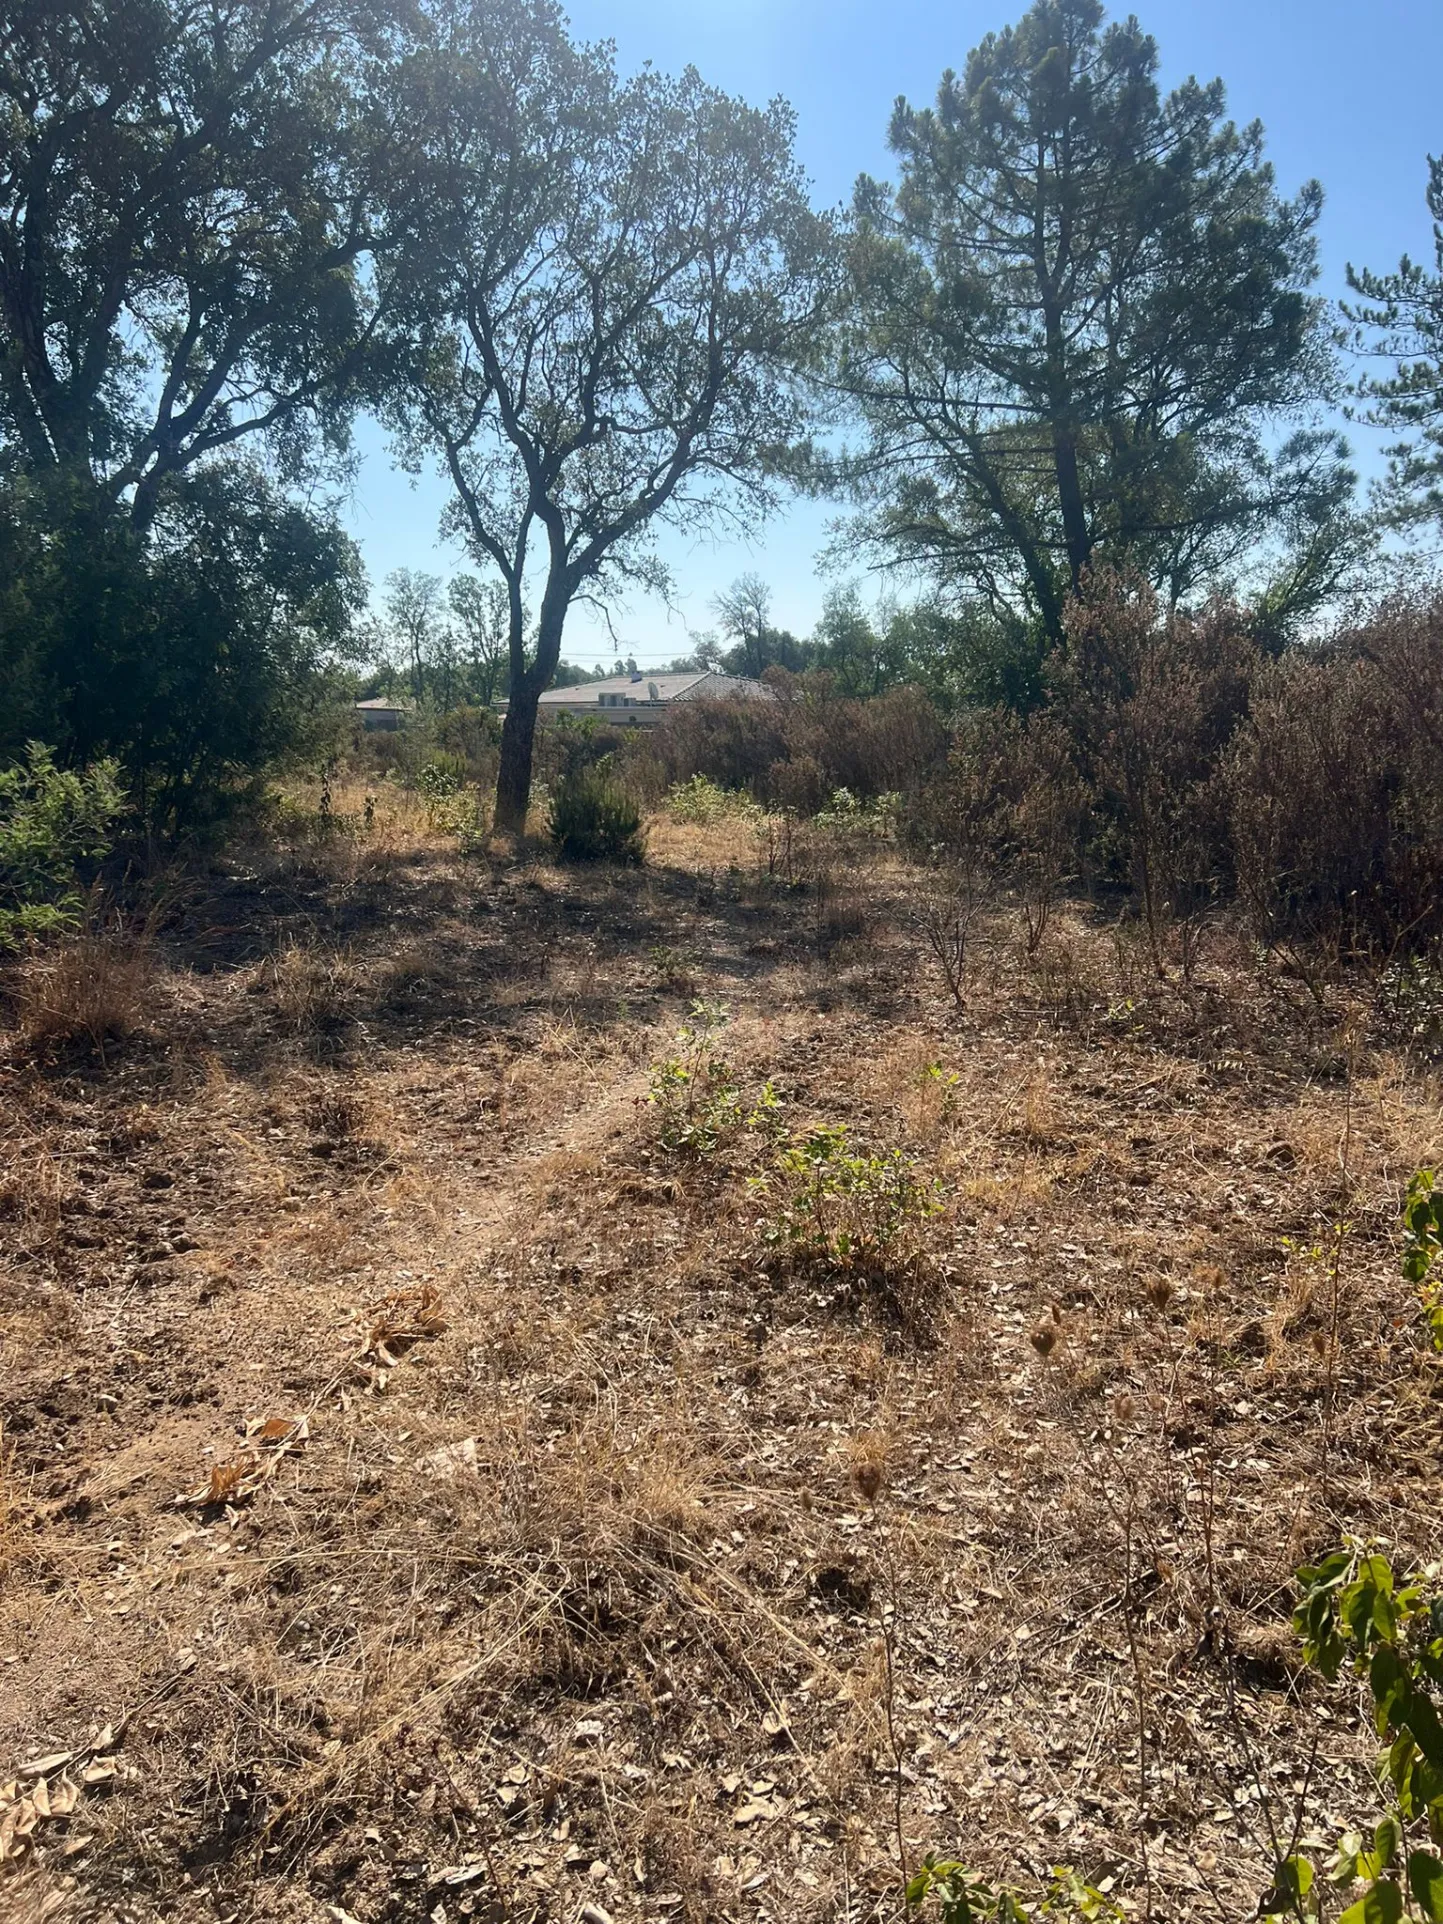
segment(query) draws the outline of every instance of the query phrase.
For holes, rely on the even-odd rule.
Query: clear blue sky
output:
[[[1443,0],[1145,0],[1138,17],[1159,42],[1165,83],[1222,76],[1234,119],[1262,119],[1281,189],[1291,193],[1308,177],[1322,180],[1326,198],[1321,234],[1324,290],[1339,293],[1347,260],[1387,269],[1405,251],[1428,258],[1431,237],[1424,198],[1427,153],[1443,151]],[[961,67],[971,46],[1024,11],[1023,0],[572,0],[571,20],[578,38],[613,38],[625,70],[649,61],[669,71],[693,62],[708,80],[754,100],[784,95],[797,111],[799,151],[820,205],[844,202],[859,171],[887,175],[886,124],[895,97],[929,101],[946,66]],[[663,539],[662,548],[677,581],[677,613],[638,596],[614,608],[612,620],[624,647],[647,667],[687,650],[689,630],[711,626],[710,597],[746,568],[760,572],[774,587],[774,619],[801,634],[812,628],[826,583],[815,566],[834,508],[803,501],[781,515],[756,547]],[[446,496],[438,479],[416,485],[391,470],[381,434],[369,430],[349,522],[364,551],[375,592],[388,569],[408,565],[447,574],[467,562],[459,550],[440,545],[435,529]],[[567,625],[566,658],[610,662],[616,651],[599,616],[578,608]]]

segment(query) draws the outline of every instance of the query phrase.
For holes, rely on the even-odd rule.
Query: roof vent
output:
[[[644,678],[640,670],[632,670],[630,677],[632,684],[640,683]]]

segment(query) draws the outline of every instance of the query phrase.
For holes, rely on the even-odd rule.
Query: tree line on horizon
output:
[[[1258,127],[1229,121],[1221,81],[1160,89],[1158,47],[1134,18],[1108,22],[1098,0],[1037,0],[1016,25],[985,37],[925,109],[898,101],[889,128],[895,180],[860,179],[848,211],[812,206],[785,103],[754,107],[686,73],[622,75],[610,46],[577,43],[552,0],[17,0],[0,27],[0,667],[7,693],[0,758],[43,740],[69,765],[115,756],[152,824],[175,830],[207,819],[252,773],[304,740],[346,671],[377,652],[362,565],[336,514],[360,414],[380,421],[403,470],[436,463],[451,487],[444,523],[475,565],[448,584],[403,570],[387,584],[386,625],[397,675],[448,700],[506,697],[496,825],[525,822],[539,696],[560,672],[569,610],[668,585],[654,538],[664,528],[753,530],[795,488],[847,501],[833,556],[906,585],[910,599],[869,614],[854,587],[833,590],[815,635],[800,641],[773,626],[764,583],[745,576],[722,598],[695,661],[827,671],[852,695],[915,680],[947,703],[1033,704],[1094,572],[1124,566],[1179,609],[1227,595],[1259,649],[1282,654],[1368,579],[1382,532],[1443,521],[1443,162],[1429,163],[1434,262],[1354,271],[1341,313],[1317,293],[1320,186],[1280,193]],[[1341,402],[1395,432],[1387,480],[1366,506],[1334,417]]]

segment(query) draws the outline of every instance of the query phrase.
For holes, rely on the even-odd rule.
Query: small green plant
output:
[[[115,761],[105,760],[76,771],[57,768],[50,748],[31,742],[22,763],[0,771],[0,949],[17,946],[26,936],[41,935],[78,924],[83,909],[76,873],[78,863],[100,859],[110,848],[110,831],[124,804]]]
[[[670,944],[654,944],[647,953],[661,988],[678,992],[690,992],[694,986],[694,976],[690,962],[684,951]]]
[[[658,1112],[658,1141],[668,1153],[701,1157],[714,1155],[725,1139],[745,1125],[760,1127],[777,1109],[777,1099],[770,1083],[766,1084],[750,1116],[730,1064],[718,1048],[717,1037],[728,1021],[728,1011],[720,1003],[697,1001],[691,1007],[689,1022],[676,1033],[675,1052],[652,1068],[647,1102]]]
[[[725,789],[702,774],[696,774],[685,782],[675,785],[668,794],[666,804],[668,814],[678,823],[707,826],[733,816],[755,819],[762,813],[756,803],[744,793]]]
[[[760,1225],[763,1242],[784,1252],[793,1265],[831,1274],[847,1296],[864,1294],[878,1298],[905,1323],[915,1322],[936,1285],[937,1273],[923,1234],[925,1224],[943,1208],[945,1192],[941,1182],[922,1174],[916,1161],[899,1150],[879,1153],[854,1149],[845,1123],[818,1127],[781,1149],[771,1170],[750,1180],[753,1191],[773,1206]]]
[[[464,783],[465,767],[461,757],[439,750],[423,764],[416,775],[415,786],[428,806],[456,795]]]
[[[428,822],[433,832],[454,836],[461,854],[474,854],[484,847],[491,825],[490,807],[479,790],[473,787],[463,787],[451,793],[438,796],[426,802]]]
[[[562,861],[610,861],[639,866],[643,860],[645,841],[640,811],[635,801],[597,766],[570,777],[559,785],[550,802],[548,829],[556,853]]]
[[[813,819],[816,826],[824,830],[841,831],[878,838],[889,838],[895,833],[901,805],[901,795],[889,792],[879,795],[869,801],[858,797],[845,786],[834,790],[829,800]]]
[[[955,1071],[945,1070],[939,1062],[928,1062],[923,1070],[924,1086],[934,1091],[938,1109],[939,1120],[945,1125],[951,1126],[957,1119],[961,1076]]]
[[[1443,1190],[1436,1186],[1435,1171],[1421,1170],[1415,1174],[1409,1185],[1404,1209],[1405,1241],[1403,1268],[1406,1279],[1418,1288],[1425,1318],[1435,1348],[1443,1354],[1443,1267],[1437,1264],[1443,1252]]]
[[[1046,1890],[1034,1901],[1025,1901],[1017,1892],[981,1879],[956,1860],[939,1860],[930,1854],[915,1874],[906,1882],[905,1895],[909,1912],[919,1911],[931,1898],[937,1901],[941,1924],[1028,1924],[1034,1919],[1123,1920],[1127,1914],[1110,1894],[1110,1878],[1093,1887],[1070,1867],[1055,1867]]]

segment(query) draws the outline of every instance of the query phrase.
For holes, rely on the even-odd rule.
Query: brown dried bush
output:
[[[1101,573],[1089,579],[1069,610],[1067,652],[1051,669],[1057,712],[1068,731],[1078,772],[1092,794],[1094,855],[1101,866],[1131,883],[1147,928],[1155,968],[1165,973],[1164,932],[1172,921],[1188,927],[1229,884],[1231,864],[1223,758],[1248,705],[1250,683],[1260,660],[1237,612],[1217,603],[1198,616],[1162,609],[1152,588],[1136,577]],[[1194,948],[1184,941],[1185,967]]]
[[[749,790],[760,801],[810,814],[822,808],[837,789],[845,788],[860,799],[918,789],[945,761],[949,735],[940,715],[922,691],[902,687],[868,700],[837,696],[828,676],[790,676],[777,673],[772,679],[776,700],[768,702],[711,701],[679,704],[667,713],[651,738],[651,752],[670,783],[701,774],[724,788]]]
[[[1240,894],[1256,936],[1267,944],[1304,941],[1360,954],[1421,947],[1443,935],[1443,590],[1394,600],[1324,653],[1297,652],[1263,671],[1229,762],[1227,791]]]
[[[107,1045],[124,1039],[140,1026],[153,973],[153,950],[148,927],[128,924],[122,916],[93,903],[75,933],[52,945],[37,947],[21,964],[15,993],[21,1035],[32,1045],[85,1044],[104,1059]]]

